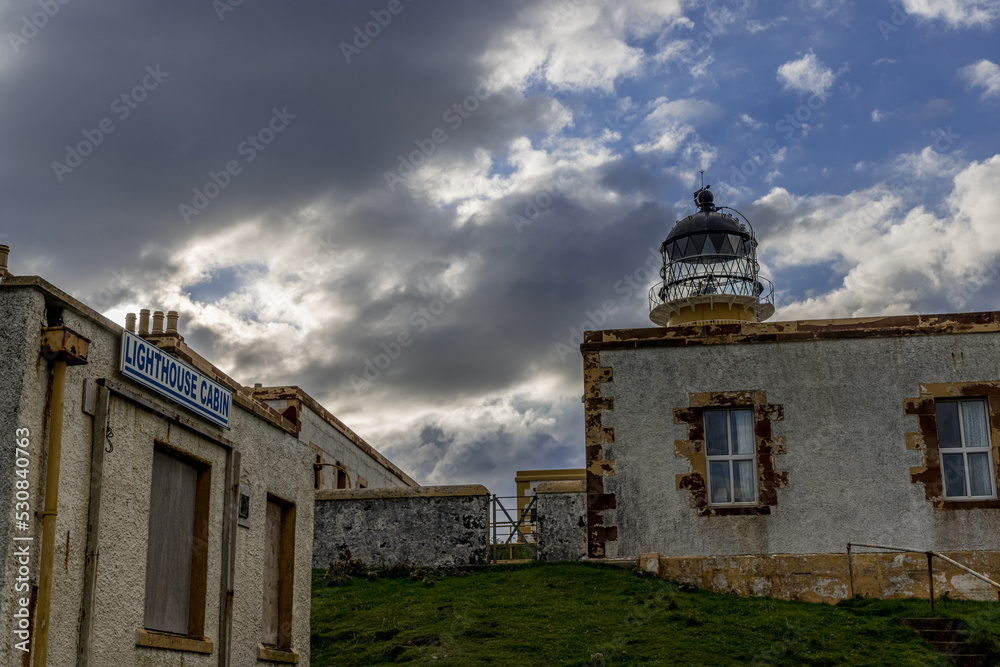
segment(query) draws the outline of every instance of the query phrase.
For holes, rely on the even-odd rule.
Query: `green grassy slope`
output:
[[[316,667],[412,662],[445,665],[793,665],[833,666],[846,665],[928,666],[950,664],[899,622],[898,618],[930,615],[928,601],[853,601],[836,606],[730,596],[698,591],[682,591],[674,584],[618,568],[585,563],[512,565],[466,574],[431,573],[431,586],[422,579],[355,578],[344,587],[325,587],[322,570],[314,570],[312,610],[312,664]],[[938,605],[938,615],[956,616],[968,621],[975,637],[986,649],[1000,633],[1000,612],[997,603],[947,601]]]

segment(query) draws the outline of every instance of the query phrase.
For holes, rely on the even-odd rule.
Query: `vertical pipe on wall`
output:
[[[77,657],[77,667],[90,667],[93,636],[93,615],[95,602],[98,559],[100,543],[100,523],[105,449],[107,442],[110,391],[102,386],[98,386],[96,406],[92,429],[92,446],[87,539],[85,556],[84,585],[81,607],[79,639]]]
[[[854,586],[853,568],[852,553],[852,547],[851,543],[847,543],[847,551],[849,574],[849,590],[850,598],[853,599],[855,595]]]
[[[52,394],[44,506],[42,514],[42,539],[40,555],[39,587],[35,621],[36,627],[36,634],[34,638],[34,667],[45,667],[47,659],[48,635],[49,630],[57,506],[63,423],[66,361],[58,359],[54,365],[52,381]]]
[[[930,604],[931,611],[933,614],[935,605],[934,600],[934,591],[933,568],[932,560],[933,556],[932,552],[926,552],[928,567],[929,582]]]
[[[220,591],[220,611],[218,639],[219,660],[218,667],[231,667],[231,652],[234,582],[239,496],[240,462],[240,453],[230,448],[226,448],[226,467],[223,509],[222,546],[222,567]]]

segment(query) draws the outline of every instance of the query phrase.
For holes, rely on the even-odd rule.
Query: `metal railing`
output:
[[[505,560],[515,560],[515,552],[526,554],[532,559],[537,559],[537,545],[534,540],[535,536],[535,496],[531,496],[527,505],[520,509],[516,508],[518,496],[504,497],[493,495],[491,501],[490,524],[490,548],[489,559],[491,563],[497,563],[504,551],[508,552]],[[503,500],[513,501],[513,516],[503,504]]]
[[[854,598],[854,585],[852,547],[861,547],[911,553],[926,554],[928,563],[929,592],[931,611],[934,612],[934,591],[933,558],[937,557],[961,569],[996,588],[998,593],[998,601],[1000,601],[1000,584],[986,576],[944,555],[934,551],[859,543],[847,543],[847,549],[849,572],[850,598]]]

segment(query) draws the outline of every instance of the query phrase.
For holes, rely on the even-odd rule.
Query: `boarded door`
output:
[[[273,501],[268,500],[266,508],[266,540],[265,553],[262,633],[261,638],[262,643],[270,645],[278,645],[278,632],[281,614],[279,605],[280,591],[282,507]]]
[[[188,635],[193,561],[198,470],[194,466],[158,449],[154,451],[147,558],[144,625],[145,629]]]

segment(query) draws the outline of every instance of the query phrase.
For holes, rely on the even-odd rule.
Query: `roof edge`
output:
[[[1000,311],[887,316],[855,318],[804,320],[769,322],[647,328],[591,331],[585,332],[581,350],[586,351],[648,347],[676,347],[681,346],[776,342],[852,338],[863,338],[998,332],[1000,328]]]
[[[337,430],[366,454],[410,487],[420,487],[418,483],[323,406],[315,399],[298,386],[277,386],[273,387],[254,387],[252,390],[254,398],[259,401],[296,399]]]

